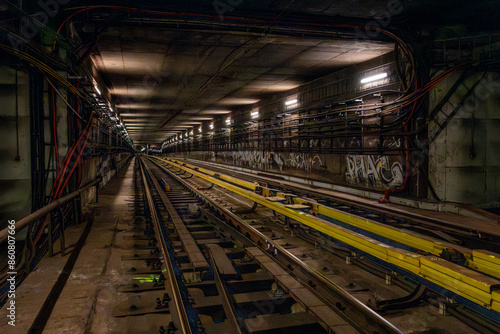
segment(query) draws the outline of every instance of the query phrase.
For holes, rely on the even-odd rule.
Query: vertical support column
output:
[[[77,203],[77,197],[75,197],[71,202],[71,208],[72,214],[77,225],[79,225],[80,224],[78,216]]]
[[[76,220],[78,225],[82,223],[82,213],[81,198],[81,194],[80,192],[80,196],[76,197],[74,203],[76,215]]]
[[[45,194],[45,156],[44,133],[44,121],[43,94],[44,81],[42,75],[34,69],[31,69],[29,77],[30,107],[31,157],[32,191],[32,211],[35,211],[44,206]]]
[[[53,255],[53,241],[52,237],[53,233],[53,228],[54,214],[52,210],[47,216],[48,235],[49,251],[49,257],[52,257]]]
[[[95,187],[96,187],[95,193],[96,203],[98,203],[98,195],[99,183],[97,183]]]
[[[64,212],[61,205],[60,207],[59,205],[59,213],[61,218],[60,225],[60,248],[61,256],[64,256],[65,254],[65,226],[64,222],[65,222]]]
[[[26,254],[29,253],[30,254],[28,259],[25,259],[27,272],[30,273],[31,271],[31,264],[34,258],[35,253],[34,250],[34,245],[32,236],[31,232],[33,223],[31,223],[28,228],[27,239],[25,250],[23,253],[26,257]],[[30,252],[25,252],[27,250]]]

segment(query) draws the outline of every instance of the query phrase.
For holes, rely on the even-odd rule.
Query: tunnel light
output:
[[[98,87],[97,80],[96,82],[95,78],[91,77],[93,85],[94,85],[94,88],[99,95],[101,95],[101,92]]]
[[[199,133],[203,132],[202,131],[202,127],[200,126],[198,130]]]
[[[231,124],[231,119],[229,118],[226,119],[226,124],[229,124],[227,125]]]
[[[258,118],[259,116],[259,110],[256,110],[252,111],[250,115],[251,115],[251,118]]]
[[[361,79],[361,82],[362,84],[367,83],[378,80],[382,79],[387,77],[387,73],[386,72],[382,72],[384,73],[381,73],[371,76]]]
[[[214,124],[213,123],[209,125],[210,130],[211,129],[214,129]]]
[[[285,102],[286,107],[287,106],[290,106],[298,103],[298,99],[292,99]]]

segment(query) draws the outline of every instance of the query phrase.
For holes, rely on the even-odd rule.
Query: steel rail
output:
[[[344,316],[348,318],[354,324],[363,322],[363,320],[375,327],[377,332],[382,333],[402,334],[403,332],[357,299],[353,297],[343,289],[326,278],[323,274],[306,264],[286,249],[273,241],[268,237],[248,224],[233,213],[224,208],[218,208],[233,220],[244,226],[250,232],[260,241],[270,243],[279,253],[284,255],[298,267],[313,277],[318,281],[329,289],[345,306],[358,313],[349,315],[344,313]],[[184,184],[178,176],[171,173],[168,169],[151,159],[150,160],[163,170]],[[197,192],[199,195],[205,197],[196,189],[188,185],[192,191]],[[214,201],[206,198],[213,206],[218,206]],[[215,183],[219,180],[214,179]]]
[[[404,275],[409,275],[415,279],[425,281],[429,285],[435,284],[434,289],[444,289],[453,293],[458,300],[467,303],[472,302],[471,307],[493,319],[500,319],[500,281],[478,273],[469,269],[434,256],[425,256],[388,245],[344,228],[312,215],[289,208],[283,204],[268,201],[265,197],[253,191],[245,189],[238,185],[241,181],[228,180],[225,176],[219,174],[212,176],[194,170],[184,164],[180,164],[168,161],[157,159],[165,163],[175,165],[182,169],[188,170],[195,175],[254,201],[331,237],[365,254],[389,264],[402,271]]]
[[[239,167],[230,168],[213,163],[202,162],[198,160],[187,159],[189,163],[199,168],[209,168],[216,172],[221,170],[232,175],[236,174],[244,179],[252,181],[264,181],[269,184],[278,187],[286,187],[291,190],[309,194],[315,196],[319,196],[343,204],[358,207],[361,209],[378,212],[398,219],[407,220],[411,219],[412,221],[435,228],[444,229],[450,232],[466,235],[470,235],[470,228],[465,228],[449,223],[442,219],[435,219],[409,211],[405,211],[401,210],[395,211],[383,206],[376,204],[351,200],[344,198],[340,195],[344,190],[338,189],[323,188],[318,185],[312,188],[305,182],[301,183],[290,179],[276,179],[272,177],[279,177],[279,175],[275,175],[268,172],[264,175],[258,172],[254,173]],[[478,229],[481,235],[499,239],[500,233],[494,234],[489,234],[492,232]],[[379,193],[376,197],[377,192],[372,192],[369,199],[383,199],[383,194]],[[348,193],[349,196],[363,196],[359,193]],[[331,190],[337,192],[338,194],[326,193]],[[306,181],[311,181],[311,179],[303,179]],[[392,204],[400,204],[395,202]]]
[[[230,299],[227,289],[226,289],[222,280],[220,276],[218,268],[213,256],[210,251],[210,264],[212,265],[214,274],[215,282],[218,289],[223,298],[224,302],[223,304],[223,308],[226,314],[228,320],[232,323],[235,328],[234,334],[243,334],[236,316],[236,311],[233,304]]]
[[[175,274],[171,260],[166,246],[166,242],[161,229],[159,220],[153,198],[152,197],[150,188],[146,177],[145,170],[153,180],[152,174],[142,160],[138,157],[140,164],[142,177],[145,191],[147,198],[151,216],[157,234],[157,238],[159,238],[160,244],[168,272],[168,278],[172,288],[174,301],[179,318],[181,329],[181,333],[192,334],[192,331],[189,322],[189,318],[182,302],[182,298],[178,284],[175,278]]]
[[[419,250],[430,253],[441,258],[444,252],[460,252],[466,259],[464,267],[468,267],[499,279],[500,277],[500,265],[496,260],[491,261],[489,256],[496,258],[500,258],[498,254],[487,252],[489,255],[483,255],[484,251],[474,250],[412,231],[392,226],[370,219],[363,217],[321,204],[316,203],[312,203],[308,200],[293,196],[294,203],[309,205],[316,214],[340,221],[351,226],[393,241],[396,245],[391,246],[400,247],[397,243]],[[257,186],[253,183],[239,178],[211,170],[195,166],[174,160],[167,160],[189,169],[193,169],[201,173],[244,188],[255,192]],[[274,191],[268,187],[261,187],[267,192]],[[277,196],[285,197],[284,194],[278,192]]]

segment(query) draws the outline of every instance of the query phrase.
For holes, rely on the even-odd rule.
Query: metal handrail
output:
[[[103,180],[100,176],[95,179],[89,183],[75,191],[65,196],[53,201],[47,205],[16,222],[15,227],[16,232],[18,232],[29,226],[32,223],[36,221],[50,213],[54,210],[59,208],[63,204],[64,204],[77,197],[83,192],[94,186],[98,186],[98,184]],[[0,231],[0,245],[6,242],[9,231],[9,228],[6,228]]]

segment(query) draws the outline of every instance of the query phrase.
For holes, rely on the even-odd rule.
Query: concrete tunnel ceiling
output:
[[[230,113],[234,108],[251,105],[275,93],[284,92],[343,68],[375,58],[394,49],[394,42],[384,36],[353,42],[354,30],[343,33],[318,29],[305,34],[279,27],[279,22],[241,31],[241,24],[226,24],[228,20],[214,20],[207,24],[172,25],[167,18],[159,22],[150,22],[147,14],[137,18],[128,13],[126,19],[114,17],[99,34],[91,54],[91,58],[106,86],[126,128],[135,144],[148,144],[159,146],[165,139],[224,114]],[[353,1],[329,1],[311,2],[297,1],[288,9],[283,3],[272,10],[267,9],[259,16],[282,21],[297,19],[309,22],[340,22],[361,20],[363,25],[377,9],[381,11],[387,9],[387,1],[370,1],[370,6],[353,6]],[[104,14],[93,10],[84,21],[74,23],[80,35],[84,35],[93,21],[97,27]],[[245,2],[241,7],[228,14],[254,18],[262,3]],[[205,11],[215,16],[217,12],[211,4]],[[181,9],[190,12],[189,7]]]

